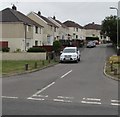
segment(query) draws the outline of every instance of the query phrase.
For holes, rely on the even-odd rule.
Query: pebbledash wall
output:
[[[46,53],[2,53],[2,60],[46,60]]]

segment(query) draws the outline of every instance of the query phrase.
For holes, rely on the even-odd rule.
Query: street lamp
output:
[[[114,7],[110,7],[110,9],[114,9],[117,10],[117,55],[119,55],[119,21],[118,23],[119,19],[118,15],[119,11],[118,8]]]

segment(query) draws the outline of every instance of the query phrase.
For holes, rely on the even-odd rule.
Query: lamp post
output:
[[[110,7],[110,9],[114,9],[117,10],[117,55],[119,55],[119,21],[118,12],[119,12],[118,8],[114,7]]]

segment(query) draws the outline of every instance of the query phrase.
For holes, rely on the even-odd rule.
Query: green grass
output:
[[[53,64],[57,63],[56,62],[52,60],[51,59],[50,64],[48,60],[43,61],[39,60],[30,60],[28,61],[2,61],[2,75],[7,75],[12,74],[25,72],[26,71],[25,68],[25,64],[28,64],[28,72],[30,70],[39,69],[46,66]],[[37,68],[35,68],[35,63],[37,63]]]

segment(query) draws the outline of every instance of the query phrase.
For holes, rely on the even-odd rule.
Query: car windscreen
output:
[[[63,53],[75,53],[77,51],[74,49],[65,49],[64,48]]]

